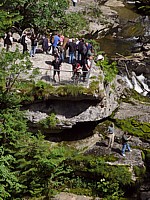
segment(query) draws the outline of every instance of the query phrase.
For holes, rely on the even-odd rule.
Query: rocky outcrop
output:
[[[86,95],[81,98],[80,96],[76,97],[77,98],[72,97],[72,98],[67,97],[64,99],[60,97],[52,97],[54,98],[49,97],[49,99],[45,101],[34,102],[34,104],[31,104],[24,107],[24,109],[28,110],[27,115],[31,122],[36,123],[38,123],[41,119],[45,118],[52,113],[55,113],[57,118],[60,122],[59,127],[60,129],[60,126],[68,128],[70,128],[75,124],[79,122],[99,121],[100,120],[106,118],[111,115],[114,110],[118,107],[118,102],[117,102],[122,94],[123,90],[127,86],[122,84],[121,77],[117,76],[117,77],[112,84],[108,85],[104,88],[104,86],[100,85],[102,87],[98,89],[101,91],[99,94],[95,95],[95,98],[86,96]],[[116,87],[114,89],[112,85]],[[102,91],[102,97],[100,94]]]
[[[82,29],[82,33],[85,33],[83,34],[88,35],[88,38],[98,38],[103,36],[109,32],[109,30],[113,29],[119,26],[118,12],[113,8],[120,7],[124,7],[124,3],[123,5],[122,1],[112,0],[108,1],[106,0],[94,1],[93,3],[93,0],[87,0],[85,1],[83,0],[79,2],[76,7],[70,6],[69,10],[66,11],[69,12],[83,12],[85,13],[85,17],[89,23],[89,27],[88,31],[84,30],[84,32]]]

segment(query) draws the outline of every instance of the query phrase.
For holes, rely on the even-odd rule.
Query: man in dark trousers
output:
[[[26,32],[24,32],[21,37],[21,43],[23,47],[23,55],[26,51],[27,53],[28,48],[27,50],[27,37]]]
[[[71,40],[68,44],[69,52],[69,63],[72,64],[73,64],[73,61],[75,57],[76,47],[75,39],[73,37],[72,42]]]
[[[54,71],[53,78],[54,82],[56,82],[55,77],[57,71],[58,78],[60,83],[60,71],[61,63],[62,63],[61,59],[60,59],[58,54],[57,54],[53,57],[55,58],[52,62],[52,66],[54,67]]]

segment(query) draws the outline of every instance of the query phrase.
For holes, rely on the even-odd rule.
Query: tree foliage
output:
[[[38,0],[38,2],[35,0],[5,0],[0,6],[0,13],[1,19],[3,19],[0,23],[0,29],[2,26],[3,33],[14,24],[19,28],[23,30],[26,28],[33,28],[38,32],[42,33],[46,33],[47,29],[52,31],[57,30],[66,35],[77,36],[81,29],[82,31],[84,26],[85,29],[87,26],[87,24],[83,14],[79,13],[67,13],[66,11],[69,5],[69,4],[68,0]]]
[[[37,28],[41,30],[42,30],[45,28],[55,29],[60,18],[65,14],[65,10],[67,9],[68,5],[68,1],[66,0],[39,0],[38,2],[35,0],[5,0],[1,6],[3,10],[9,12],[14,11],[18,11],[15,13],[22,17],[22,19],[19,23],[20,26],[24,28],[30,27]]]
[[[109,83],[113,81],[113,80],[116,76],[118,72],[118,71],[117,67],[116,62],[112,62],[112,64],[108,59],[108,58],[103,59],[105,60],[99,61],[97,62],[97,66],[103,67],[102,68],[102,69],[104,73],[104,81],[106,81],[106,83]]]
[[[61,18],[60,17],[60,22],[58,24],[58,29],[62,31],[61,32],[72,37],[78,36],[80,35],[82,30],[87,28],[88,26],[87,27],[87,22],[83,15],[84,14],[78,13],[69,13],[65,15]]]
[[[18,96],[16,99],[17,92],[15,88],[15,84],[17,84],[20,82],[21,76],[22,76],[28,73],[28,70],[30,70],[32,65],[29,59],[29,56],[24,54],[20,53],[18,49],[17,49],[13,52],[7,52],[3,49],[0,54],[0,97],[0,106],[1,110],[3,107],[11,107],[15,104],[18,104],[19,102]]]
[[[15,158],[13,156],[9,155],[5,155],[4,149],[1,145],[0,150],[0,200],[9,199],[11,198],[11,193],[14,192],[14,193],[20,191],[22,187],[21,184],[20,185],[17,177],[16,178],[14,171],[13,173],[10,167],[11,163],[14,162]]]
[[[0,37],[4,35],[5,32],[9,30],[10,27],[12,27],[13,23],[16,22],[20,21],[22,18],[22,16],[19,16],[18,12],[15,13],[14,11],[9,11],[1,10],[0,8],[0,20],[1,18],[0,23],[0,28],[1,32],[0,33]]]

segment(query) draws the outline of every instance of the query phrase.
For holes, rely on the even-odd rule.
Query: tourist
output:
[[[64,50],[64,59],[68,58],[67,57],[67,48],[69,41],[69,36],[65,36],[67,37],[64,37],[63,44],[63,46],[62,46]]]
[[[58,35],[60,38],[60,45],[63,45],[64,37],[64,35]]]
[[[114,125],[112,122],[108,127],[108,149],[113,147],[114,141],[114,135],[115,137],[114,130]]]
[[[83,42],[82,46],[81,55],[81,64],[83,71],[88,71],[87,64],[87,47],[85,43]],[[83,73],[83,81],[85,81],[85,78],[87,73],[85,73],[87,72]]]
[[[80,64],[78,63],[76,59],[74,59],[72,64],[73,76],[71,78],[72,80],[75,76],[76,74],[77,76],[78,78],[80,76],[82,72],[82,68]]]
[[[69,63],[72,64],[75,57],[76,47],[75,39],[73,37],[72,40],[70,40],[69,44],[68,42],[69,54]]]
[[[12,47],[12,39],[10,31],[9,33],[6,33],[4,39],[4,47],[6,47],[6,51],[9,51],[10,47],[11,45]]]
[[[30,38],[31,42],[31,47],[30,56],[33,57],[34,57],[35,53],[36,53],[37,43],[38,41],[36,36],[33,32]]]
[[[83,81],[84,83],[85,79],[89,79],[91,67],[92,67],[93,57],[91,56],[89,56],[86,61],[86,63],[83,67],[82,70],[83,68]]]
[[[76,39],[76,58],[78,61],[78,45],[80,41],[77,37]]]
[[[52,47],[52,55],[54,55],[56,51],[56,49],[58,46],[60,40],[60,36],[59,38],[58,34],[57,32],[53,38]]]
[[[76,6],[77,2],[77,0],[72,0],[74,8]]]
[[[78,61],[80,62],[81,65],[81,55],[83,47],[84,41],[83,37],[81,40],[80,38],[80,40],[77,44],[78,57]]]
[[[55,54],[54,58],[56,58],[52,61],[52,65],[54,68],[53,81],[56,82],[55,78],[56,72],[57,72],[59,83],[60,81],[60,72],[61,62],[62,64],[60,57],[59,59],[59,55],[57,54]]]
[[[22,36],[21,37],[21,43],[23,47],[23,55],[26,51],[27,53],[28,48],[27,50],[27,42],[28,40],[26,32],[23,32]]]
[[[86,42],[87,50],[87,56],[92,56],[93,49],[92,45],[88,42]]]
[[[64,50],[63,45],[60,45],[59,48],[59,53],[61,61],[64,62]]]
[[[128,133],[129,132],[125,131],[122,137],[122,146],[123,144],[122,149],[122,153],[121,151],[123,157],[124,156],[125,158],[126,155],[125,154],[126,148],[129,152],[133,152],[132,151],[128,142],[131,138],[131,136],[128,137]]]
[[[42,48],[44,53],[48,54],[48,46],[49,48],[48,43],[48,39],[44,34],[42,44]]]

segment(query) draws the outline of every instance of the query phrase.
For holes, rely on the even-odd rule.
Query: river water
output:
[[[121,54],[125,56],[130,55],[135,44],[139,36],[148,35],[150,35],[150,21],[149,17],[145,16],[141,16],[141,15],[137,13],[134,7],[134,4],[124,4],[127,6],[123,7],[117,7],[112,9],[114,9],[118,12],[118,16],[120,23],[119,27],[118,28],[113,34],[109,34],[99,40],[101,50],[105,52],[108,56],[109,57],[114,57],[116,53],[117,53]]]

